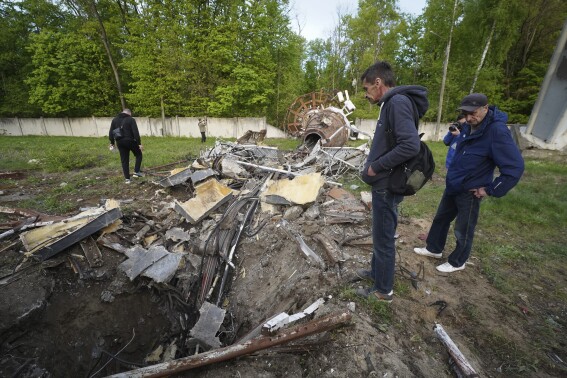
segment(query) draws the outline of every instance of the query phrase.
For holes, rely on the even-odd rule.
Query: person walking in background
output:
[[[465,115],[461,113],[457,118],[456,122],[455,122],[449,126],[449,130],[443,139],[444,144],[449,147],[446,157],[446,162],[445,167],[448,169],[456,150],[456,140],[460,133],[462,129],[462,124],[466,122]]]
[[[131,109],[125,109],[112,120],[109,132],[110,148],[113,149],[116,144],[120,153],[121,164],[126,185],[130,183],[129,157],[131,151],[135,157],[134,177],[142,177],[141,166],[143,156],[142,152],[143,148],[139,132],[136,121],[131,115]]]
[[[457,241],[454,250],[448,257],[448,261],[436,267],[439,272],[450,273],[464,269],[471,252],[474,234],[479,214],[481,200],[487,196],[502,197],[518,183],[524,171],[524,161],[506,124],[508,118],[507,114],[488,104],[487,97],[481,93],[473,93],[463,98],[459,108],[465,116],[466,121],[456,141],[456,151],[446,176],[446,186],[426,240],[426,248],[414,248],[415,254],[441,259],[451,223],[455,219],[454,232]],[[499,177],[493,177],[496,166],[499,170]]]
[[[207,122],[207,118],[205,117],[198,119],[198,124],[201,135],[201,143],[207,142],[206,141],[206,134]]]
[[[370,270],[359,269],[355,272],[361,278],[373,281],[373,287],[356,290],[358,295],[367,298],[371,296],[379,301],[392,302],[393,292],[395,265],[395,238],[398,216],[398,204],[403,200],[403,196],[394,194],[388,190],[389,175],[392,169],[418,154],[420,149],[420,140],[417,129],[418,121],[426,112],[429,105],[426,88],[417,85],[405,86],[396,86],[394,73],[389,63],[378,61],[364,72],[361,79],[369,103],[380,105],[380,113],[369,154],[362,172],[362,180],[372,186],[372,226],[373,248]],[[392,130],[394,146],[390,146],[387,130]]]

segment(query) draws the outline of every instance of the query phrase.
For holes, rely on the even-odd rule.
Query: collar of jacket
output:
[[[478,129],[473,133],[472,132],[472,126],[471,126],[467,124],[468,128],[468,132],[465,137],[464,139],[475,139],[483,135],[488,125],[494,116],[494,112],[493,109],[489,108],[487,113],[485,117],[481,123]]]

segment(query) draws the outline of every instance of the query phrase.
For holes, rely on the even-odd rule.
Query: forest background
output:
[[[376,118],[378,110],[364,100],[359,79],[363,71],[376,60],[388,60],[395,68],[398,84],[418,84],[429,88],[430,109],[425,120],[454,120],[460,98],[473,91],[486,93],[492,103],[509,113],[509,123],[527,123],[562,28],[567,18],[567,1],[560,0],[428,0],[421,16],[401,13],[396,0],[359,0],[355,14],[336,14],[339,21],[327,38],[307,41],[293,30],[289,1],[283,0],[33,0],[10,1],[0,0],[0,117],[58,117],[113,116],[123,107],[132,107],[135,116],[168,116],[266,117],[270,124],[282,127],[287,109],[298,95],[322,89],[326,91],[348,90],[357,108],[354,117]]]

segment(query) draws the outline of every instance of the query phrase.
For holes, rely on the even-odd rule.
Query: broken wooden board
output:
[[[20,238],[25,248],[31,253],[39,256],[42,261],[47,259],[111,224],[123,216],[119,208],[114,208],[107,211],[105,208],[99,208],[86,211],[75,216],[54,224],[29,231],[21,234]]]
[[[103,266],[103,261],[101,252],[98,247],[94,239],[90,236],[80,241],[80,245],[87,260],[91,268]]]
[[[195,197],[183,203],[176,201],[174,203],[174,210],[186,219],[192,224],[197,224],[210,213],[229,200],[233,197],[233,190],[222,184],[217,179],[210,179],[201,184],[195,186]]]

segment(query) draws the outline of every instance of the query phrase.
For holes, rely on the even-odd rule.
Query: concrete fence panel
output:
[[[200,134],[198,124],[198,117],[178,117],[178,125],[179,129],[178,136],[187,137],[191,137],[193,138],[200,137]]]
[[[267,133],[266,134],[266,138],[285,138],[289,137],[284,131],[273,126],[268,124],[266,124]]]
[[[19,119],[17,118],[0,118],[0,135],[13,136],[21,136],[23,135],[22,130],[19,123]]]
[[[87,118],[0,118],[0,135],[14,136],[31,135],[92,137],[107,137],[113,117],[91,117]],[[249,130],[257,132],[267,128],[267,138],[284,138],[288,137],[286,133],[279,129],[267,124],[265,118],[220,118],[208,117],[207,135],[211,137],[228,138],[238,138]],[[135,117],[141,136],[166,136],[200,138],[198,123],[198,117],[171,117],[164,120],[160,118]],[[442,123],[436,134],[436,122],[421,122],[419,132],[424,134],[423,140],[441,141],[448,129],[449,123]],[[373,136],[378,119],[356,119],[355,124],[357,128]],[[367,139],[364,135],[360,134],[359,139]]]
[[[110,128],[111,122],[113,118],[111,117],[93,117],[93,121],[95,125],[97,132],[97,136],[102,137],[108,137]]]
[[[24,135],[38,135],[61,136],[74,136],[68,120],[61,118],[42,118],[40,119],[46,134],[38,134],[30,130]],[[29,122],[33,123],[33,119],[25,119],[27,125],[28,121]]]
[[[96,122],[93,122],[93,118],[69,118],[68,121],[71,132],[73,136],[82,137],[96,137],[100,136],[97,129]]]

